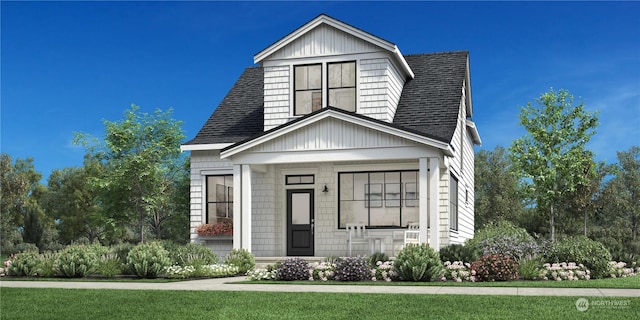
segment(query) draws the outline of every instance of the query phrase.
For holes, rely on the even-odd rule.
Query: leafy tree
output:
[[[512,165],[505,149],[498,145],[494,150],[480,150],[476,156],[475,165],[475,228],[477,230],[490,223],[497,223],[501,221],[507,221],[516,222],[522,214],[524,209],[524,198],[520,191],[519,180],[513,173]]]
[[[106,133],[102,144],[94,139],[92,143],[87,136],[80,134],[76,136],[76,143],[85,144],[93,158],[103,162],[105,167],[102,175],[94,181],[101,190],[101,202],[109,217],[133,225],[137,222],[140,242],[144,242],[145,234],[145,226],[151,223],[157,236],[161,234],[160,227],[163,222],[162,217],[170,213],[169,203],[173,188],[173,179],[181,164],[179,145],[184,138],[180,122],[173,119],[171,110],[164,112],[157,109],[153,114],[141,113],[138,106],[133,105],[125,113],[121,121],[104,121]]]
[[[555,91],[552,89],[536,99],[538,106],[534,106],[530,103],[523,107],[519,116],[521,125],[526,129],[527,134],[515,140],[510,148],[510,155],[515,168],[522,176],[538,207],[548,209],[551,241],[555,241],[555,221],[557,214],[556,209],[560,201],[568,193],[574,192],[577,186],[586,183],[587,175],[581,174],[592,160],[593,155],[585,146],[595,132],[598,121],[596,114],[586,111],[583,104],[573,105],[573,96],[566,90]]]

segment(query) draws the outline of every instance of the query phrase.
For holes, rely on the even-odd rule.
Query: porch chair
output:
[[[355,243],[363,243],[369,244],[369,240],[366,235],[366,230],[364,224],[354,223],[347,223],[346,226],[347,236],[348,248],[349,256],[352,256],[352,245]]]
[[[404,231],[404,246],[408,245],[409,244],[419,244],[421,243],[420,234],[419,223],[409,223],[408,226],[407,230]]]

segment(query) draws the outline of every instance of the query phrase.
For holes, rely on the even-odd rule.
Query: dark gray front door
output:
[[[287,190],[287,256],[314,256],[314,246],[313,242],[314,236],[314,189],[302,189],[300,190]]]

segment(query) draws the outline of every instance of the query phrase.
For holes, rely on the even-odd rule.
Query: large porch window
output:
[[[344,172],[338,174],[339,178],[339,228],[345,228],[347,223],[364,223],[368,228],[405,227],[412,222],[418,222],[419,215],[418,206],[419,199],[418,170],[411,171],[387,171],[365,172]]]
[[[206,223],[214,224],[220,222],[232,221],[233,217],[233,175],[220,175],[218,176],[206,176],[206,182],[207,196],[206,201],[207,205],[206,210]]]

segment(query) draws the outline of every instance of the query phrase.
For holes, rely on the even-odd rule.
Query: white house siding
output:
[[[403,87],[404,81],[394,66],[388,58],[378,58],[374,59],[364,59],[360,61],[360,79],[359,83],[360,101],[359,113],[380,120],[388,122],[392,122]]]
[[[266,131],[272,128],[287,122],[290,117],[290,66],[271,66],[264,68],[264,130]]]
[[[306,33],[286,46],[275,52],[265,60],[273,60],[334,55],[348,54],[380,51],[380,48],[366,41],[353,36],[328,25],[320,25]]]

